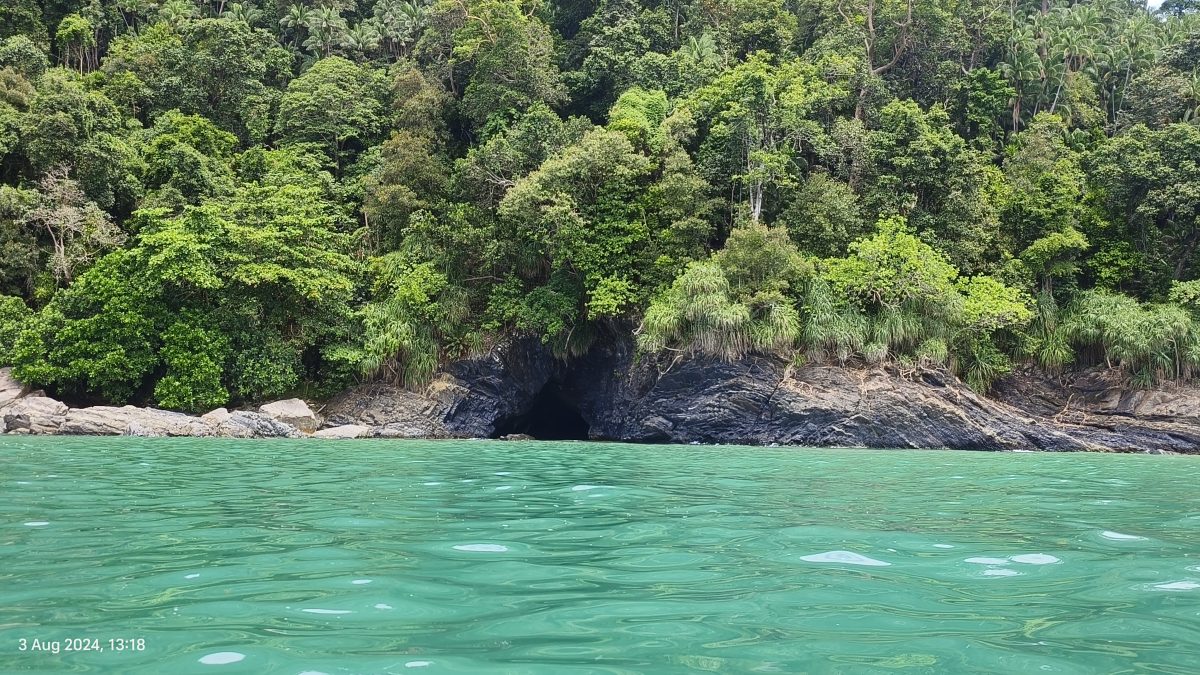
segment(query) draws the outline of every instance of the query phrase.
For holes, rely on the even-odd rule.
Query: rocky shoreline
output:
[[[1033,371],[1019,372],[999,383],[991,397],[981,397],[948,373],[930,370],[862,369],[824,365],[797,366],[760,356],[731,363],[701,359],[639,359],[628,343],[612,344],[569,362],[557,360],[536,340],[516,340],[481,357],[451,364],[420,392],[383,385],[363,385],[342,393],[315,411],[298,398],[271,403],[254,410],[215,410],[199,417],[149,408],[100,406],[73,408],[44,395],[28,394],[0,370],[0,433],[29,434],[232,437],[237,438],[494,438],[498,437],[579,438],[647,443],[705,443],[892,448],[933,448],[1023,451],[1090,451],[1164,453],[1200,453],[1200,387],[1178,385],[1149,390],[1129,390],[1111,370],[1086,371],[1053,379]]]

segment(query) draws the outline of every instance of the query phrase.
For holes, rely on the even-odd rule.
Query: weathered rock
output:
[[[226,408],[222,407],[201,415],[199,419],[205,423],[215,427],[229,419],[231,415],[229,411]]]
[[[485,355],[453,363],[421,391],[415,392],[388,385],[367,385],[350,389],[331,400],[324,408],[327,421],[333,424],[364,424],[372,427],[371,435],[388,438],[477,438],[495,436],[504,421],[528,410],[534,399],[563,366],[538,339],[520,339],[501,345]]]
[[[370,435],[388,438],[443,438],[451,435],[443,420],[456,395],[446,393],[448,388],[455,385],[447,383],[444,378],[438,378],[425,395],[386,385],[366,385],[348,390],[333,399],[325,408],[327,422],[336,425],[360,424],[371,428]]]
[[[363,437],[368,435],[371,430],[369,427],[362,425],[352,425],[342,425],[319,430],[311,435],[314,438],[327,439],[350,439]]]
[[[215,434],[219,436],[237,438],[297,438],[305,436],[296,427],[272,418],[264,413],[247,411],[236,411],[216,427]]]
[[[259,408],[260,412],[277,421],[287,424],[307,433],[311,433],[317,430],[319,426],[319,421],[316,415],[302,399],[293,398],[265,404]]]
[[[182,413],[131,406],[116,407],[106,406],[69,409],[58,433],[74,435],[182,436],[207,436],[213,434],[213,428],[199,419]]]
[[[157,430],[143,425],[135,421],[131,421],[127,426],[122,435],[134,437],[159,437],[164,435]]]
[[[7,432],[22,430],[35,434],[54,434],[59,433],[69,407],[59,401],[43,396],[27,396],[11,402],[0,410],[0,416],[3,420]]]
[[[1069,419],[1050,419],[1038,405],[1025,409],[978,395],[953,376],[938,372],[914,373],[904,378],[883,369],[855,369],[819,365],[796,368],[776,359],[752,358],[732,363],[693,358],[669,365],[661,374],[651,360],[626,367],[628,352],[617,351],[583,369],[573,385],[581,413],[589,421],[592,438],[653,442],[693,442],[895,448],[946,448],[992,450],[1093,450],[1134,452],[1155,449],[1177,452],[1200,452],[1200,426],[1137,416],[1122,417],[1116,411]],[[600,372],[615,365],[615,376],[603,377]],[[1140,397],[1143,410],[1156,399]],[[1169,405],[1183,406],[1177,397]]]
[[[798,368],[772,358],[749,358],[733,363],[690,358],[672,363],[634,358],[631,344],[616,342],[569,363],[554,360],[540,344],[519,341],[480,359],[454,364],[427,390],[419,393],[378,387],[349,392],[329,406],[331,420],[372,425],[372,436],[437,436],[444,429],[454,436],[495,436],[513,417],[528,414],[541,388],[552,385],[589,426],[589,438],[643,442],[773,444],[891,448],[948,448],[994,450],[1200,451],[1200,387],[1132,393],[1093,373],[1088,395],[1078,393],[1073,400],[1082,413],[1069,419],[1048,414],[1048,409],[1061,410],[1061,403],[1045,392],[1022,394],[1029,407],[981,396],[948,373],[929,371],[900,374],[880,368],[859,369],[817,365]]]
[[[26,392],[26,387],[12,377],[11,372],[11,368],[0,368],[0,408],[21,397]]]

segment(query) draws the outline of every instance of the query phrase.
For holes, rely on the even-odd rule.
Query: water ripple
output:
[[[401,672],[678,674],[701,672],[1192,672],[1200,657],[1200,548],[1194,536],[1200,517],[1199,469],[1191,458],[1029,455],[469,442],[377,442],[354,448],[297,442],[47,438],[0,438],[5,480],[0,481],[0,646],[22,637],[144,636],[148,646],[143,653],[40,655],[0,649],[0,672],[161,673],[396,673]]]

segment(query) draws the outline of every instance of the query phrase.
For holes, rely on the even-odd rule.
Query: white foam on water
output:
[[[935,548],[944,549],[951,549],[955,547],[953,545],[945,544],[933,544],[934,549]]]
[[[304,671],[298,674],[301,675],[330,675],[322,671]]]
[[[436,481],[431,481],[429,482],[424,482],[423,485],[426,486],[436,486],[444,484],[442,483],[444,482]]]
[[[363,585],[372,583],[373,580],[369,579],[354,579],[351,583],[355,585]]]
[[[197,573],[192,573],[194,574],[189,574],[184,577],[186,579],[193,579],[197,578],[201,575]]]
[[[314,608],[301,608],[302,612],[325,615],[341,615],[354,613],[351,610],[338,610]]]
[[[1010,557],[1009,559],[1014,562],[1026,564],[1039,565],[1054,564],[1062,561],[1058,558],[1052,555],[1042,554],[1022,554]]]
[[[990,568],[983,571],[983,575],[986,576],[1007,577],[1020,575],[1014,570],[1003,568]]]
[[[203,656],[199,660],[200,663],[208,665],[223,665],[240,662],[245,659],[245,655],[237,652],[218,652]]]
[[[387,610],[393,609],[393,607],[389,605],[383,603],[379,603],[374,605],[374,609]]]
[[[28,481],[16,481],[16,484],[21,485],[27,485],[32,484]]]
[[[976,564],[989,565],[1006,565],[1009,563],[1009,559],[987,557],[974,557],[965,559],[965,562]]]
[[[509,485],[502,485],[504,486],[499,486],[494,489],[497,491],[505,491],[513,489],[513,486]]]
[[[404,663],[405,667],[410,668],[414,668],[427,667],[433,663],[429,661],[411,661]]]
[[[494,475],[501,476],[505,476],[512,475],[512,472],[502,471],[500,472],[494,472]]]
[[[607,486],[595,485],[591,485],[581,484],[581,485],[572,486],[571,490],[576,492],[593,490],[602,488]]]
[[[50,523],[47,521],[30,521],[24,523],[25,526],[32,527],[40,527],[48,525]]]
[[[505,552],[509,550],[507,546],[496,544],[465,544],[452,546],[454,549],[462,551],[477,552]]]
[[[838,550],[803,556],[799,559],[809,562],[828,563],[839,563],[869,566],[890,566],[891,563],[870,558],[853,552]]]
[[[1121,541],[1126,541],[1145,540],[1145,537],[1134,535],[1130,535],[1112,531],[1104,531],[1100,535],[1107,539]]]
[[[1179,581],[1155,585],[1154,588],[1162,590],[1169,590],[1174,591],[1178,590],[1182,591],[1200,589],[1200,583],[1189,581]]]

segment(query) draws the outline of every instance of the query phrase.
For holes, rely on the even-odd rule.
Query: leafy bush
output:
[[[17,297],[0,295],[0,366],[12,365],[12,357],[10,352],[24,326],[29,320],[33,312],[25,305],[24,301]]]

